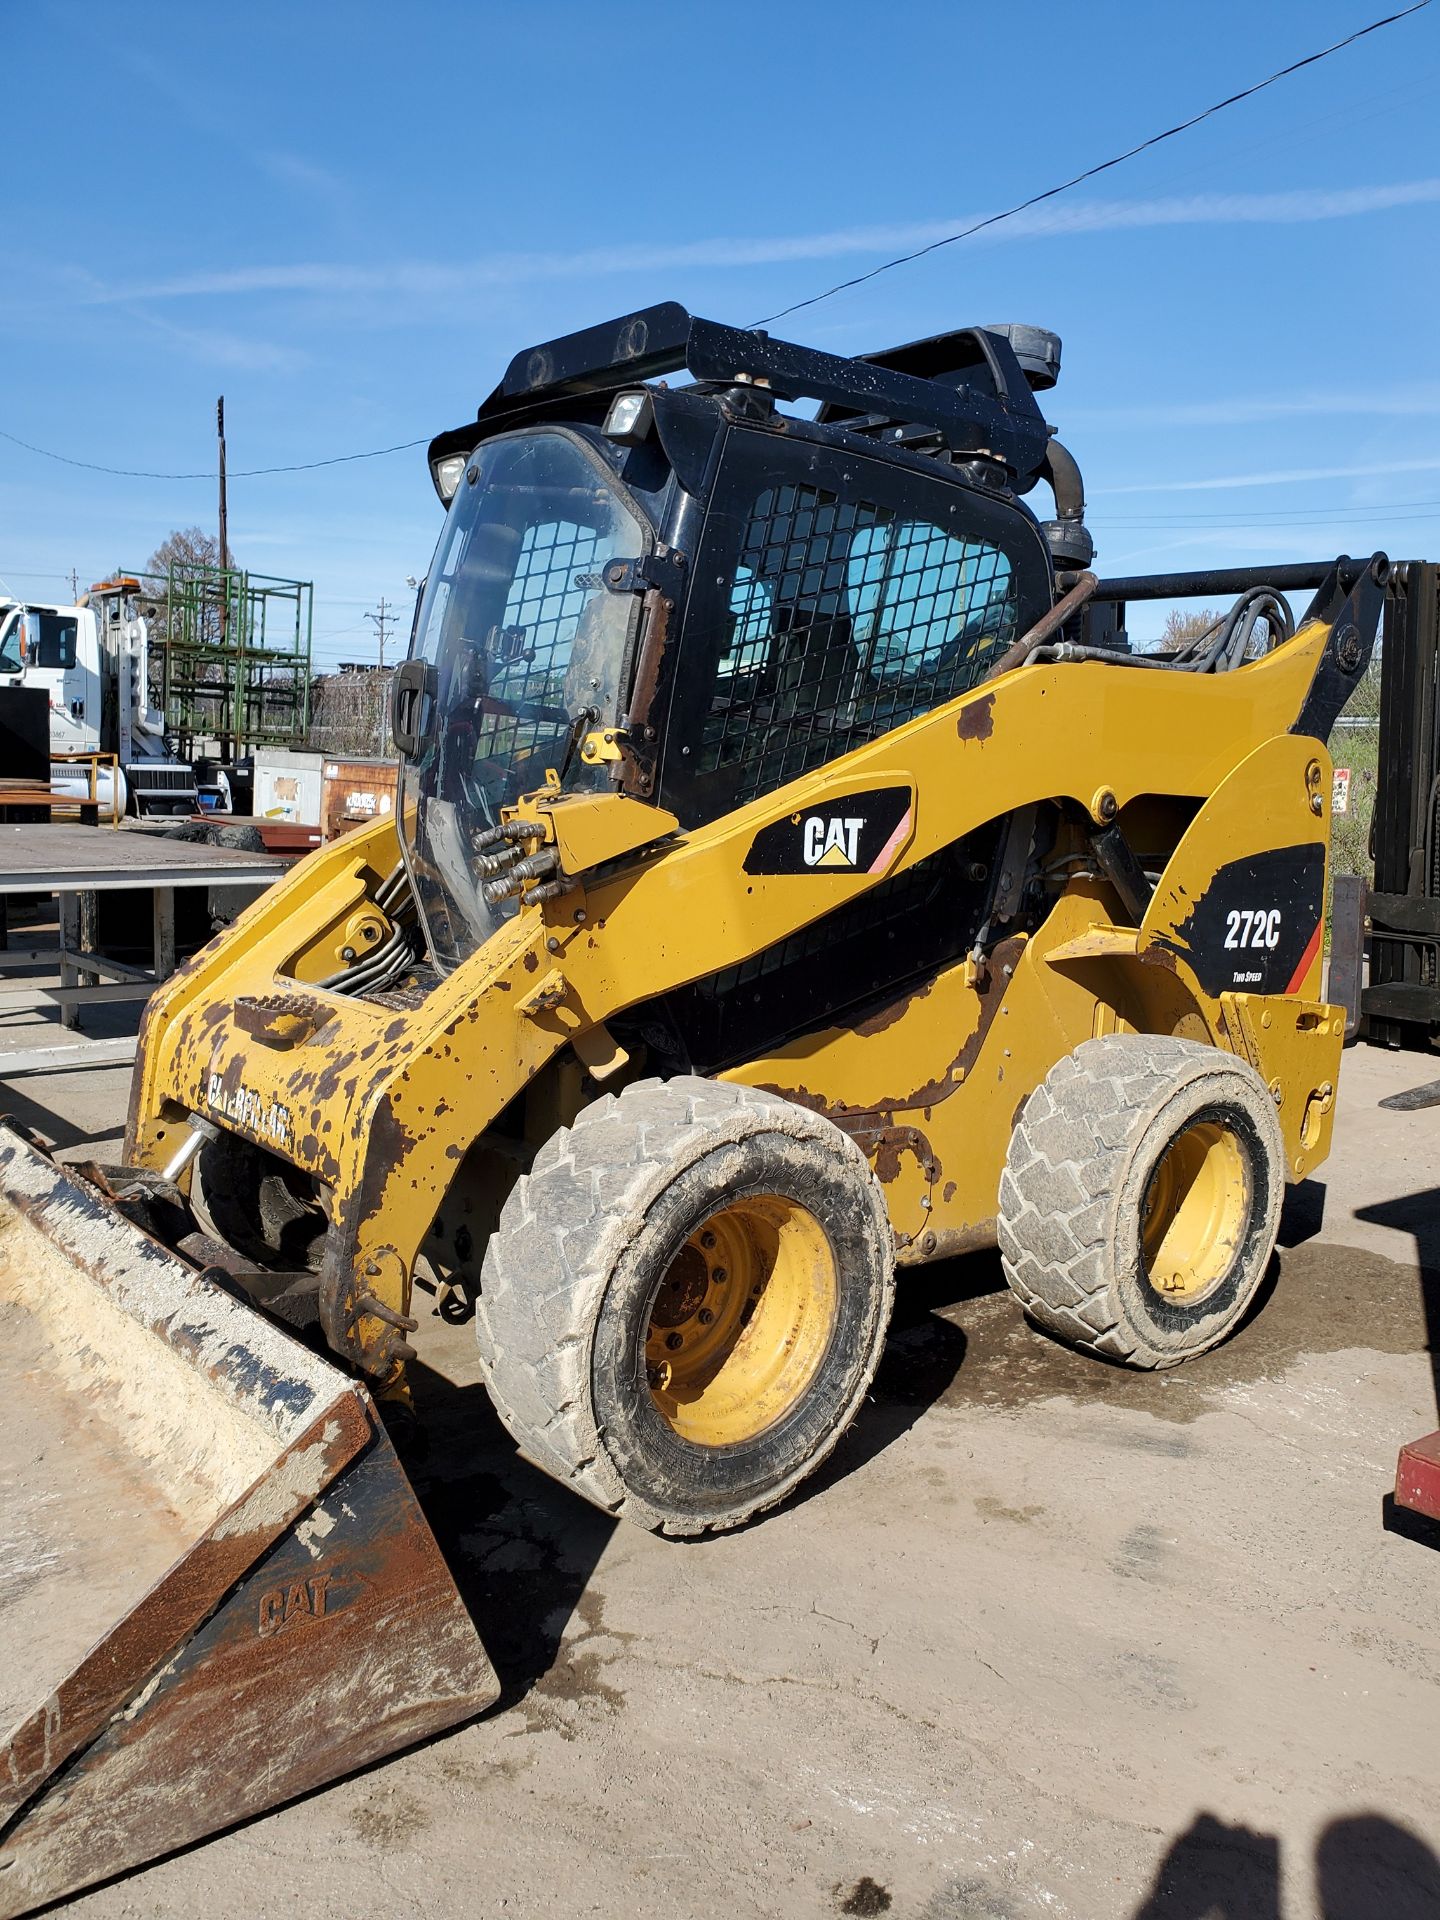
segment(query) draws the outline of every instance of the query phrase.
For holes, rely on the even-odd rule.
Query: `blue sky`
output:
[[[518,347],[664,297],[740,325],[1062,178],[1375,17],[1378,0],[1313,0],[1305,6],[981,6],[730,1],[722,6],[393,4],[102,5],[0,0],[0,56],[8,105],[0,184],[6,296],[0,304],[0,429],[76,459],[170,472],[212,465],[214,397],[226,393],[231,470],[327,457],[423,436],[468,418]],[[791,337],[854,353],[975,321],[1026,319],[1064,336],[1064,373],[1046,411],[1085,470],[1102,573],[1304,557],[1384,546],[1396,557],[1440,549],[1440,145],[1433,106],[1440,69],[1440,6],[1372,38],[1043,209],[795,316]],[[315,580],[317,661],[374,657],[363,613],[383,595],[409,612],[405,576],[426,570],[439,517],[420,449],[317,472],[231,482],[231,545],[252,569]],[[66,575],[141,563],[172,526],[214,522],[213,484],[105,478],[0,443],[0,581],[32,597],[68,598]]]

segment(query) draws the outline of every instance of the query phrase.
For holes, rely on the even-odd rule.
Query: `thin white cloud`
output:
[[[569,277],[590,277],[687,268],[730,269],[906,251],[942,239],[980,216],[970,214],[921,224],[860,227],[770,238],[730,236],[663,246],[635,246],[571,251],[497,254],[463,265],[409,259],[376,266],[330,262],[281,263],[186,274],[99,291],[91,297],[100,300],[180,298],[285,293],[339,295],[454,295],[481,287]],[[1174,226],[1249,224],[1283,225],[1353,217],[1440,202],[1440,177],[1337,190],[1306,189],[1264,194],[1210,194],[1152,199],[1056,203],[1021,214],[975,239],[986,242]]]
[[[1391,460],[1376,464],[1282,469],[1263,472],[1192,479],[1145,482],[1090,490],[1093,497],[1220,490],[1239,488],[1297,484],[1338,479],[1360,479],[1440,470],[1440,459]]]
[[[124,308],[129,317],[159,333],[192,358],[207,364],[241,371],[287,373],[298,371],[308,363],[308,356],[302,351],[228,330],[181,326],[131,304]]]

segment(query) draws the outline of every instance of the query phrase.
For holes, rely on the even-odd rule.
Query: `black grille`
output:
[[[989,827],[930,856],[744,962],[676,992],[616,1024],[634,1023],[639,1037],[663,1057],[667,1046],[664,1029],[647,1030],[648,1021],[663,1017],[679,1065],[708,1074],[749,1059],[805,1033],[860,1017],[856,1010],[880,1005],[958,959],[972,944],[987,912],[986,868],[992,868],[1002,825]]]
[[[732,805],[752,798],[972,688],[1016,636],[1017,598],[1010,562],[996,546],[961,538],[930,522],[814,487],[768,486],[755,501],[741,546],[713,704],[702,735],[700,771],[728,770]]]

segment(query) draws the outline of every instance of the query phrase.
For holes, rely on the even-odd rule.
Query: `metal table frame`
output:
[[[62,1029],[79,1030],[83,1008],[107,1002],[142,1001],[175,969],[175,892],[188,887],[265,888],[292,864],[276,856],[165,841],[162,837],[76,828],[35,826],[0,830],[0,900],[13,894],[53,894],[59,905],[59,948],[0,949],[0,983],[11,969],[45,966],[59,969],[60,985],[0,985],[0,1011],[55,1007]],[[98,893],[142,889],[152,895],[153,965],[148,969],[110,959],[96,952]],[[135,1057],[137,1039],[134,1035],[0,1051],[0,1076],[127,1063]]]

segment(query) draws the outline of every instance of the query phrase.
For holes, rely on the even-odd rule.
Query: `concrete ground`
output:
[[[1230,1345],[1167,1376],[1131,1375],[1073,1355],[1027,1328],[988,1255],[910,1277],[872,1397],[835,1457],[798,1500],[744,1532],[693,1545],[618,1528],[518,1461],[476,1382],[471,1327],[424,1319],[420,1392],[438,1439],[420,1492],[506,1688],[502,1706],[482,1721],[72,1903],[77,1920],[210,1912],[506,1916],[894,1916],[894,1920],[1161,1920],[1409,1920],[1440,1913],[1440,1552],[1384,1525],[1398,1443],[1438,1424],[1433,1354],[1440,1323],[1440,1112],[1384,1113],[1380,1096],[1434,1077],[1439,1062],[1360,1049],[1346,1056],[1335,1154],[1318,1179],[1291,1193],[1274,1291]],[[0,1105],[51,1134],[68,1157],[103,1157],[121,1130],[128,1073],[124,1069],[15,1079]]]

